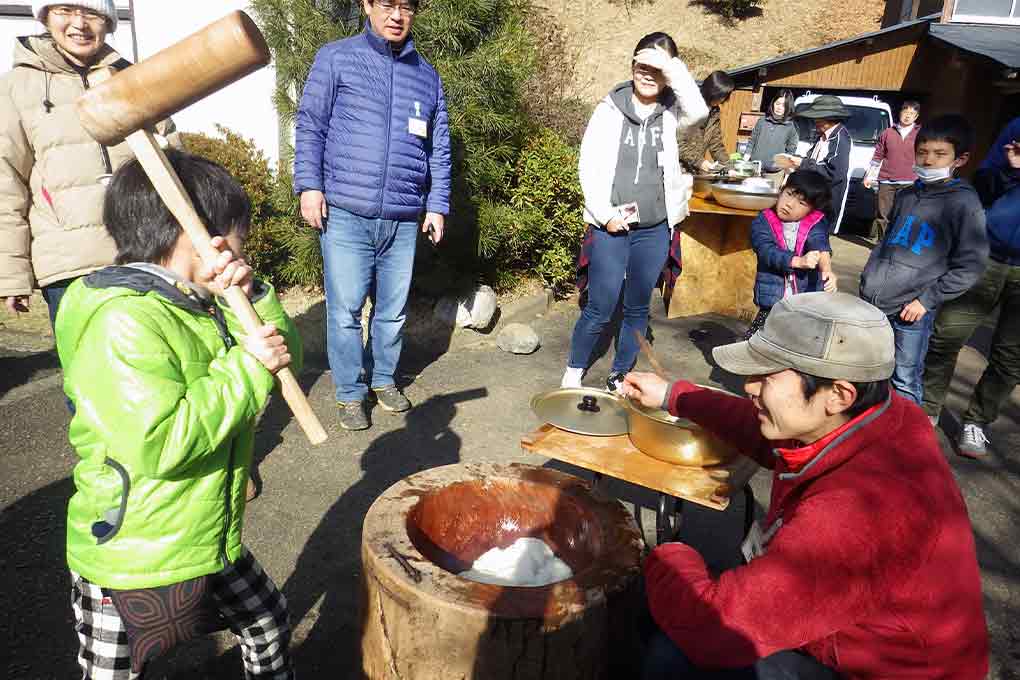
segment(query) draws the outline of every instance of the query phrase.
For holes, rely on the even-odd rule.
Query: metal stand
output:
[[[658,506],[656,510],[656,544],[658,545],[675,540],[680,529],[684,506],[684,500],[661,492],[658,498]],[[755,498],[751,487],[748,482],[743,488],[744,502],[743,537],[746,538],[749,533],[755,518]],[[602,474],[596,474],[596,485]]]
[[[656,541],[657,545],[675,540],[680,528],[684,505],[683,499],[671,496],[660,492],[656,517]]]
[[[754,522],[755,516],[755,499],[754,494],[749,482],[743,486],[744,501],[745,500],[743,535],[745,539],[748,535]]]

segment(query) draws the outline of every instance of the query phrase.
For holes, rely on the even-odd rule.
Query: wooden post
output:
[[[955,10],[955,0],[944,0],[943,7],[940,19],[940,23],[949,23]]]

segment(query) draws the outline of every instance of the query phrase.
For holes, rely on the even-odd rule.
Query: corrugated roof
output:
[[[754,72],[761,68],[773,66],[802,58],[811,55],[827,51],[834,48],[855,44],[911,28],[937,20],[939,15],[931,15],[925,17],[901,23],[882,29],[800,52],[784,55],[760,62],[726,71],[732,76],[738,76]]]
[[[930,26],[929,33],[932,37],[965,51],[984,56],[994,60],[1006,67],[1014,69],[1020,68],[1020,25],[997,25],[983,24],[937,23]]]

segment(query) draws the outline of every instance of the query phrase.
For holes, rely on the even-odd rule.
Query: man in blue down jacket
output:
[[[423,229],[435,244],[441,240],[449,207],[451,163],[447,113],[441,79],[435,69],[417,52],[410,34],[418,4],[417,0],[362,0],[368,19],[362,34],[324,45],[318,52],[304,89],[296,120],[294,188],[301,197],[301,213],[310,226],[320,230],[327,305],[327,347],[340,413],[340,426],[353,431],[369,427],[365,401],[370,386],[381,408],[393,412],[406,411],[411,404],[396,386],[394,376],[400,352],[419,221],[424,211]],[[361,309],[369,294],[374,298],[367,351],[362,343]]]

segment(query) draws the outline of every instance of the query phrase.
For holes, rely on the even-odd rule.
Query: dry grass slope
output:
[[[577,95],[587,102],[594,103],[614,84],[629,77],[629,58],[634,45],[644,34],[663,29],[675,38],[696,77],[700,78],[712,70],[749,64],[783,54],[795,52],[878,29],[884,5],[883,0],[763,0],[760,15],[729,23],[708,11],[694,0],[539,0],[563,30],[577,58],[574,82]]]

